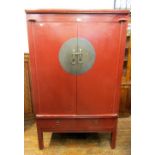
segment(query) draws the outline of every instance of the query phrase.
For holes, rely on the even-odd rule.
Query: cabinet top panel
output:
[[[54,14],[52,13],[57,14],[128,14],[131,12],[128,10],[78,10],[62,9],[38,9],[34,10],[30,9],[27,9],[25,10],[26,14],[52,14],[50,13]]]

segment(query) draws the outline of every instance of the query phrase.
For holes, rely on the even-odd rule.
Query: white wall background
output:
[[[24,3],[22,3],[22,8],[19,13],[18,11],[18,24],[22,30],[20,36],[21,34],[22,40],[23,53],[24,52],[29,52],[27,38],[27,31],[26,22],[25,9],[37,9],[52,8],[57,9],[55,8],[62,9],[60,8],[71,9],[113,9],[114,7],[114,0],[43,0],[28,0]]]

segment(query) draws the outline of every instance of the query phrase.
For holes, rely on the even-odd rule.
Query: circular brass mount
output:
[[[72,38],[63,43],[63,44],[60,49],[59,54],[59,61],[61,65],[62,68],[67,72],[75,75],[79,75],[86,72],[87,71],[91,69],[95,61],[95,57],[96,57],[94,48],[90,42],[87,39],[83,38]]]

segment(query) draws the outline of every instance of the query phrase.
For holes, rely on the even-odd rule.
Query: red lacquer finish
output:
[[[125,44],[126,32],[128,16],[129,12],[126,10],[119,11],[107,10],[26,10],[27,15],[28,33],[29,38],[30,60],[32,84],[32,90],[34,107],[36,116],[38,135],[39,145],[40,149],[43,149],[43,131],[62,132],[109,132],[112,134],[111,147],[115,149],[116,139],[117,116],[119,107],[119,99],[122,68]],[[90,70],[80,75],[75,75],[65,72],[60,65],[58,57],[60,48],[64,42],[71,38],[79,38],[86,38],[94,47],[96,56],[94,64]]]
[[[37,114],[75,114],[76,96],[76,77],[72,75],[68,74],[65,73],[62,69],[58,60],[59,49],[60,49],[62,44],[67,40],[73,37],[76,37],[77,29],[77,25],[73,23],[56,23],[58,22],[51,23],[47,23],[41,22],[43,23],[39,23],[35,22],[33,28],[34,40],[34,44],[35,48],[34,53],[36,69],[36,76],[38,92],[38,99],[37,110],[38,108]]]
[[[120,29],[121,26],[120,23],[97,23],[97,24],[93,22],[88,24],[86,23],[82,23],[78,24],[78,36],[84,38],[88,39],[94,47],[96,52],[96,56],[95,63],[91,70],[82,75],[76,77],[78,82],[77,85],[77,98],[77,110],[78,114],[107,114],[111,113],[111,115],[114,111],[115,95],[115,89],[117,89],[117,81],[118,72],[119,54],[119,50],[120,43],[118,38],[119,38],[121,32]]]

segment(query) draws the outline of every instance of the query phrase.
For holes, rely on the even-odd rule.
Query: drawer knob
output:
[[[56,125],[60,125],[60,120],[56,120]]]
[[[98,124],[98,120],[93,120],[93,124],[96,125]]]

